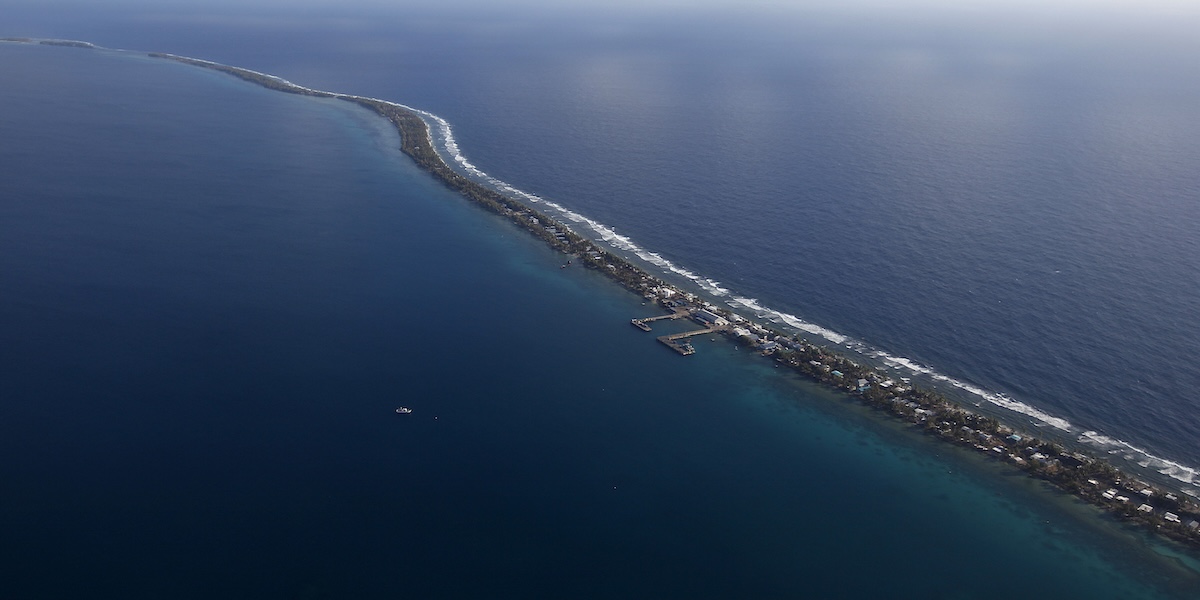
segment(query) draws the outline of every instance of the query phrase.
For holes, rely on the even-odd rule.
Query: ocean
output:
[[[219,74],[126,53],[2,44],[2,102],[0,310],[4,379],[5,570],[11,597],[62,597],[111,593],[134,597],[530,597],[1007,597],[1017,593],[1071,597],[1195,597],[1196,561],[1021,477],[861,412],[852,403],[782,374],[721,342],[697,342],[698,354],[683,360],[624,323],[649,309],[593,272],[559,268],[562,258],[436,185],[396,151],[396,134],[368,113],[338,102],[274,94]],[[1110,37],[1106,55],[1079,38],[900,35],[889,24],[828,18],[798,29],[746,20],[569,19],[567,15],[310,15],[274,20],[268,7],[256,18],[170,9],[39,20],[33,8],[6,35],[78,38],[111,47],[180,53],[268,72],[311,87],[392,99],[442,116],[470,165],[582,220],[572,223],[730,306],[828,337],[987,406],[1009,404],[1009,419],[1145,465],[1147,471],[1188,490],[1196,457],[1195,264],[1196,67],[1179,58],[1176,38]]]
[[[1194,396],[1200,372],[1194,363],[1199,276],[1195,235],[1199,118],[1194,108],[1200,85],[1190,27],[1200,16],[1092,11],[1086,19],[1046,13],[942,14],[918,10],[873,15],[825,10],[657,12],[476,7],[469,3],[444,9],[364,5],[293,13],[269,8],[149,8],[29,21],[30,35],[84,38],[109,47],[162,50],[273,73],[310,87],[396,100],[446,118],[467,158],[487,174],[614,229],[617,245],[684,272],[676,278],[716,293],[720,302],[824,334],[922,376],[1025,424],[1083,444],[1151,477],[1198,492],[1200,415]]]

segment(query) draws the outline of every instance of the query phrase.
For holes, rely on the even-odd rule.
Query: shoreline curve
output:
[[[448,127],[437,115],[387,100],[311,89],[275,76],[205,60],[164,53],[146,53],[149,57],[166,59],[222,72],[275,91],[342,100],[357,104],[388,120],[401,136],[401,150],[426,171],[464,197],[508,219],[553,248],[578,259],[585,267],[597,269],[625,288],[673,311],[682,310],[705,326],[708,333],[720,333],[807,378],[846,393],[887,414],[921,428],[925,433],[1005,462],[1123,520],[1140,525],[1166,538],[1200,550],[1200,506],[1193,497],[1179,496],[1159,486],[1137,480],[1100,458],[1065,448],[1061,444],[1022,434],[992,417],[977,414],[936,391],[894,381],[878,368],[858,363],[837,352],[751,321],[677,288],[581,236],[559,220],[457,173],[437,152],[428,118]],[[26,38],[0,38],[0,41],[97,49],[92,43],[69,40],[37,40]],[[1174,490],[1194,495],[1193,490]],[[755,309],[752,300],[745,306]]]

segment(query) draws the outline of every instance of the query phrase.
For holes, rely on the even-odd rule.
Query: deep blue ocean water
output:
[[[70,18],[35,7],[11,12],[17,34],[88,39],[102,45],[191,55],[270,72],[312,87],[393,99],[447,118],[466,157],[492,176],[596,220],[726,293],[718,301],[773,310],[835,333],[864,348],[1020,403],[1010,419],[1146,467],[1144,474],[1198,491],[1200,458],[1196,313],[1200,289],[1196,166],[1200,161],[1200,68],[1196,64],[1195,11],[1095,9],[1084,15],[1015,7],[943,12],[925,8],[860,11],[821,8],[675,11],[650,7],[625,11],[460,4],[438,9],[411,3],[288,10],[268,5],[81,8]]]
[[[428,181],[394,150],[395,137],[362,110],[267,92],[220,75],[139,57],[56,48],[3,45],[3,107],[0,261],[6,495],[5,577],[16,597],[68,597],[109,592],[142,597],[613,596],[1008,597],[1015,593],[1077,597],[1190,597],[1196,579],[1153,552],[1156,546],[1027,481],[892,428],[714,342],[684,362],[623,324],[641,304],[588,273],[557,269],[561,259]],[[592,217],[729,290],[979,385],[1002,390],[1054,414],[1194,465],[1190,309],[1195,307],[1193,174],[1197,130],[1186,66],[1131,87],[1061,58],[1022,69],[1018,48],[987,73],[913,50],[882,66],[863,48],[832,52],[828,38],[773,39],[791,52],[766,52],[733,32],[701,44],[693,32],[652,40],[634,23],[612,45],[594,37],[481,35],[486,22],[458,21],[472,36],[447,42],[446,25],[346,27],[310,45],[319,14],[288,30],[266,22],[155,21],[153,29],[114,17],[102,27],[76,24],[4,33],[85,38],[111,46],[178,52],[277,73],[305,85],[395,99],[446,116],[470,160],[493,175]],[[402,402],[418,409],[406,419],[391,413]]]

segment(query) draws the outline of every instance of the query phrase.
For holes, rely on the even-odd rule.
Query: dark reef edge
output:
[[[401,136],[401,150],[427,172],[469,200],[504,217],[554,248],[585,266],[599,271],[629,290],[673,312],[671,318],[693,318],[705,328],[688,334],[719,333],[806,378],[830,387],[943,441],[980,452],[1048,483],[1117,518],[1194,549],[1200,549],[1200,506],[1196,499],[1134,478],[1100,458],[1016,430],[992,417],[973,412],[939,392],[893,380],[881,370],[861,364],[834,350],[762,325],[707,302],[660,279],[572,231],[570,227],[521,202],[479,184],[454,171],[434,149],[431,131],[422,111],[389,101],[311,89],[260,72],[161,52],[147,55],[219,71],[275,91],[347,101],[361,106],[390,121]],[[6,37],[0,41],[86,48],[98,48],[87,42]],[[676,336],[669,336],[668,345],[686,355],[677,346],[691,347]],[[648,332],[644,319],[634,319],[634,325]]]

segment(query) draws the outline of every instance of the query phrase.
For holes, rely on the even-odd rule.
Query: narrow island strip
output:
[[[459,174],[437,154],[424,112],[390,101],[311,89],[274,76],[204,60],[153,52],[149,56],[220,71],[266,88],[288,93],[343,100],[365,107],[391,122],[401,136],[401,150],[430,174],[471,201],[505,217],[555,249],[571,256],[565,267],[576,259],[666,310],[668,314],[631,320],[634,327],[650,332],[649,323],[662,319],[692,319],[703,328],[657,339],[686,357],[695,351],[686,339],[695,335],[720,334],[809,379],[844,393],[881,412],[918,427],[925,433],[955,445],[972,449],[1045,481],[1110,514],[1195,549],[1200,549],[1200,506],[1195,499],[1134,478],[1101,459],[1013,429],[994,418],[972,412],[938,392],[894,380],[880,370],[805,339],[769,328],[699,298],[654,276],[575,233],[568,226],[535,209]],[[85,42],[56,40],[42,43],[89,48],[96,47]],[[25,38],[6,38],[2,41],[33,42]]]

